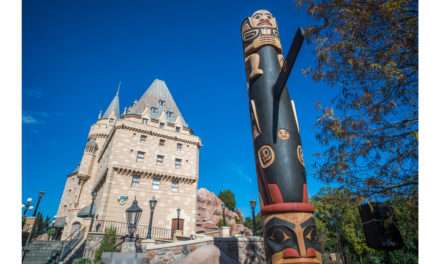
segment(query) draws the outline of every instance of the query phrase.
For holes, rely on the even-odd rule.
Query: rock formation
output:
[[[218,225],[222,218],[222,209],[221,204],[222,202],[215,194],[204,188],[200,188],[197,192],[197,206],[196,229],[196,233],[208,233],[217,230]],[[243,234],[247,235],[250,234],[250,230],[243,225],[243,217],[240,210],[232,211],[225,207],[225,212],[226,224],[231,227],[231,235],[239,234]]]

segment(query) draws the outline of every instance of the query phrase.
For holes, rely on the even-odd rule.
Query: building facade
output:
[[[126,223],[125,211],[135,198],[143,211],[139,222],[139,226],[147,226],[150,219],[149,200],[154,197],[158,200],[152,223],[153,228],[171,230],[176,223],[177,209],[180,208],[179,227],[185,237],[195,233],[196,218],[197,188],[199,172],[199,152],[201,145],[201,139],[194,134],[185,121],[164,81],[156,79],[139,99],[120,114],[118,92],[107,109],[90,128],[82,159],[77,169],[67,177],[60,203],[55,224],[58,228],[63,228],[62,239],[65,239],[77,231],[90,228],[91,215],[95,216],[92,231],[98,231],[101,225],[109,226],[108,222],[122,226]],[[91,209],[93,191],[95,194],[94,205]],[[141,232],[140,236],[146,235]]]

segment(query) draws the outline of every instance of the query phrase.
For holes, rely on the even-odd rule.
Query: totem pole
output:
[[[260,196],[261,212],[264,219],[264,237],[267,261],[274,264],[287,263],[318,264],[322,263],[321,258],[320,245],[317,238],[316,227],[313,215],[314,208],[308,200],[306,178],[297,117],[294,102],[290,98],[286,84],[289,75],[304,38],[301,29],[298,30],[285,61],[283,58],[276,20],[268,10],[258,10],[252,16],[247,18],[242,22],[241,29],[246,69],[250,111],[259,190]]]

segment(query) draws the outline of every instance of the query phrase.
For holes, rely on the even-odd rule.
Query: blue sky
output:
[[[258,9],[269,9],[277,19],[285,55],[297,27],[313,23],[302,10],[296,7],[293,1],[69,1],[37,1],[23,0],[23,62],[22,82],[23,118],[23,152],[22,199],[31,196],[35,198],[39,190],[47,192],[40,206],[44,214],[55,215],[64,186],[66,176],[79,163],[90,125],[95,122],[100,110],[105,110],[115,93],[118,82],[122,82],[120,93],[121,109],[139,98],[155,77],[164,80],[167,84],[186,120],[203,142],[200,154],[200,174],[199,187],[204,187],[216,193],[223,189],[231,189],[236,195],[237,205],[247,217],[250,213],[249,201],[258,197],[244,70],[240,26],[242,19]],[[313,176],[311,166],[314,152],[319,151],[320,146],[315,139],[316,102],[328,102],[333,92],[331,88],[301,75],[300,69],[313,64],[313,45],[305,43],[288,83],[291,96],[295,99],[301,131],[309,185],[309,193],[315,194],[322,185]]]

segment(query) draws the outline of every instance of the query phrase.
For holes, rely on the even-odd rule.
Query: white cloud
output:
[[[236,164],[232,164],[232,166],[231,166],[235,174],[237,174],[240,178],[245,180],[249,182],[250,183],[252,183],[252,179],[244,170],[240,165]]]
[[[34,124],[38,124],[39,122],[36,118],[29,114],[24,114],[22,119],[24,124],[28,124],[29,125]]]

